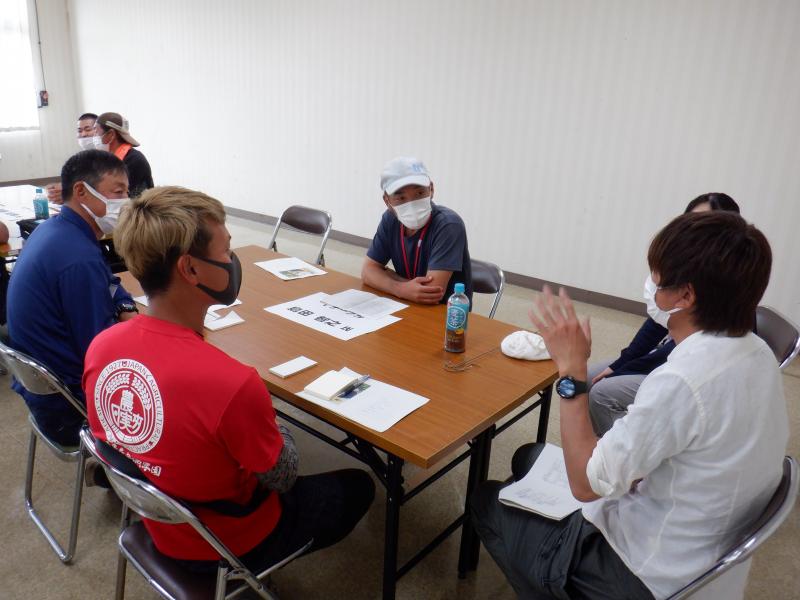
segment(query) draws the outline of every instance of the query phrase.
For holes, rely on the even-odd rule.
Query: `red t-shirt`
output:
[[[243,505],[248,503],[258,483],[255,473],[268,471],[275,465],[283,445],[270,397],[256,370],[240,363],[202,339],[196,332],[173,323],[142,315],[104,330],[93,340],[86,355],[83,383],[91,432],[134,459],[150,481],[165,493],[194,502],[229,500]],[[242,518],[229,517],[201,507],[195,510],[198,517],[237,555],[247,553],[274,529],[281,511],[278,495],[273,491],[254,513]],[[174,558],[217,561],[218,555],[188,524],[170,525],[144,519],[145,525],[159,551]]]

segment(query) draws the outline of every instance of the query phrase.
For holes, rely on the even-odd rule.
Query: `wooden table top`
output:
[[[499,350],[479,359],[471,369],[457,373],[445,371],[442,364],[449,359],[471,358],[498,346],[504,337],[519,328],[475,314],[470,314],[465,355],[454,355],[443,351],[445,306],[410,305],[397,313],[402,321],[345,342],[268,312],[264,308],[319,292],[334,293],[353,288],[378,292],[362,284],[360,279],[325,268],[327,275],[284,282],[252,263],[285,256],[257,246],[235,249],[243,267],[243,282],[239,297],[243,303],[234,309],[246,323],[215,332],[205,331],[207,340],[241,362],[254,366],[272,393],[296,406],[420,467],[428,468],[496,422],[534,394],[556,381],[557,371],[552,361],[533,362],[508,358]],[[296,396],[307,384],[327,371],[346,367],[429,398],[429,402],[383,433],[369,429]],[[314,367],[284,380],[268,372],[269,368],[303,354],[317,361]],[[126,289],[134,295],[142,294],[139,283],[128,273],[121,274]]]

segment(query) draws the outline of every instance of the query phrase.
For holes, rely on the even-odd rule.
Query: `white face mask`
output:
[[[80,147],[82,151],[94,149],[94,142],[92,137],[77,137],[77,142]]]
[[[658,307],[655,300],[655,294],[660,289],[653,280],[650,274],[646,280],[644,286],[644,298],[647,304],[647,311],[649,316],[657,323],[666,329],[671,315],[684,309],[677,307],[670,310],[663,310]]]
[[[428,220],[432,211],[431,204],[431,196],[416,200],[410,201],[400,205],[393,207],[395,214],[400,222],[407,228],[413,230],[420,229]]]
[[[94,219],[101,231],[107,235],[112,233],[117,223],[121,209],[129,200],[129,198],[109,199],[94,189],[88,183],[83,182],[86,189],[93,195],[104,203],[106,207],[106,212],[105,216],[101,217],[96,216],[87,205],[81,204],[89,213]]]
[[[109,151],[109,145],[102,143],[102,136],[96,135],[91,138],[94,149],[105,151]]]

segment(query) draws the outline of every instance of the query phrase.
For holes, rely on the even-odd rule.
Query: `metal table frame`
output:
[[[386,507],[383,578],[383,600],[395,599],[397,581],[407,573],[461,526],[462,532],[458,564],[458,576],[463,579],[468,572],[477,569],[481,542],[470,522],[469,505],[472,493],[487,479],[493,439],[536,408],[540,408],[536,442],[545,443],[551,402],[552,383],[531,398],[537,398],[529,405],[499,426],[493,424],[470,441],[466,450],[435,473],[407,492],[403,490],[403,459],[390,453],[383,459],[372,444],[347,432],[322,417],[306,413],[345,433],[346,437],[341,440],[336,440],[298,419],[279,410],[276,412],[281,418],[365,464],[371,469],[386,491]],[[403,505],[468,458],[470,459],[464,512],[398,569],[398,553],[400,510]]]

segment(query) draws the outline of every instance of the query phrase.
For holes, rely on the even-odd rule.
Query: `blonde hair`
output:
[[[165,291],[169,285],[173,268],[180,256],[188,253],[204,255],[212,236],[208,222],[223,224],[225,220],[224,207],[219,201],[203,193],[176,186],[164,186],[150,189],[128,203],[123,209],[114,232],[114,242],[116,250],[124,260],[128,269],[149,296]]]

